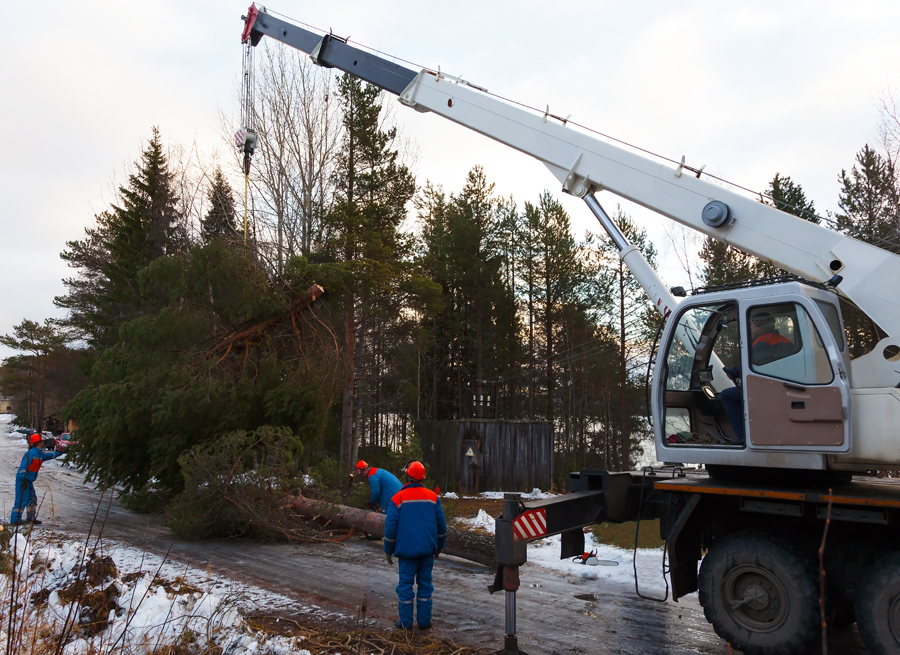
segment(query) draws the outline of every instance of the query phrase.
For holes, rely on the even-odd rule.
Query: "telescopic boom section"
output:
[[[860,307],[887,335],[870,354],[854,361],[854,387],[892,387],[900,383],[900,373],[892,355],[900,334],[900,256],[788,214],[674,168],[577,131],[555,117],[520,108],[495,97],[469,82],[430,70],[415,71],[355,47],[332,35],[322,36],[266,14],[262,10],[244,26],[254,46],[265,35],[309,53],[316,64],[336,68],[399,96],[400,102],[421,112],[432,112],[540,160],[562,184],[563,191],[585,199],[597,215],[589,196],[604,189],[811,281],[840,283],[838,291]],[[676,302],[665,289],[656,297],[648,290],[655,305]],[[635,275],[647,289],[647,273],[637,261]]]

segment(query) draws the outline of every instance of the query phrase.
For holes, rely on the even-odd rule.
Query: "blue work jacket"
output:
[[[383,510],[386,511],[393,496],[400,491],[402,484],[397,477],[385,469],[370,468],[367,480],[371,491],[370,502],[380,505]]]
[[[440,500],[436,494],[416,481],[407,484],[394,496],[389,504],[385,523],[384,552],[407,558],[433,555],[445,547],[447,528]]]
[[[39,446],[34,446],[26,452],[17,471],[17,477],[23,475],[25,479],[32,482],[36,480],[39,471],[43,462],[59,457],[62,453],[54,451],[44,452]]]

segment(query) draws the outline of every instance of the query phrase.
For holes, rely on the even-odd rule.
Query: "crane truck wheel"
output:
[[[816,651],[820,639],[820,623],[818,583],[812,558],[783,542],[756,532],[742,532],[729,535],[714,543],[701,564],[698,581],[700,602],[707,618],[719,636],[746,655],[799,655]]]
[[[870,652],[874,655],[891,655],[900,654],[900,553],[894,553],[878,561],[866,571],[857,591],[856,609],[857,625],[859,632]]]

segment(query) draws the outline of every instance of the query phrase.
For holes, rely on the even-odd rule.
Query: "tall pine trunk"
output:
[[[348,471],[352,469],[352,461],[354,450],[353,417],[354,405],[355,351],[355,330],[354,299],[352,294],[348,293],[345,297],[345,316],[344,389],[342,407],[341,436],[341,465],[343,470]]]

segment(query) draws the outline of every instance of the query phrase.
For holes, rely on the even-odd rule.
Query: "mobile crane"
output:
[[[662,164],[572,128],[566,119],[518,107],[463,79],[428,69],[411,70],[329,34],[317,34],[253,7],[244,18],[243,43],[256,46],[264,35],[308,53],[315,64],[344,71],[397,96],[402,105],[441,116],[540,160],[568,194],[582,198],[618,248],[620,256],[666,319],[651,383],[650,401],[657,460],[678,465],[636,473],[587,470],[570,473],[565,496],[526,503],[509,493],[496,524],[497,575],[491,591],[506,591],[506,653],[519,653],[515,627],[515,596],[528,542],[561,533],[561,558],[583,554],[585,527],[602,521],[620,522],[659,518],[661,535],[666,540],[673,600],[695,591],[717,633],[745,653],[772,655],[808,653],[821,638],[820,614],[839,623],[856,621],[871,652],[900,654],[900,484],[853,475],[900,468],[900,256],[788,214],[702,179],[699,170]],[[767,284],[744,284],[677,299],[604,211],[594,194],[606,190],[776,265],[795,277]],[[864,310],[884,335],[873,350],[851,361],[845,338],[838,296]],[[826,524],[831,527],[820,565],[816,557]],[[684,464],[703,465],[706,471],[686,471]]]

